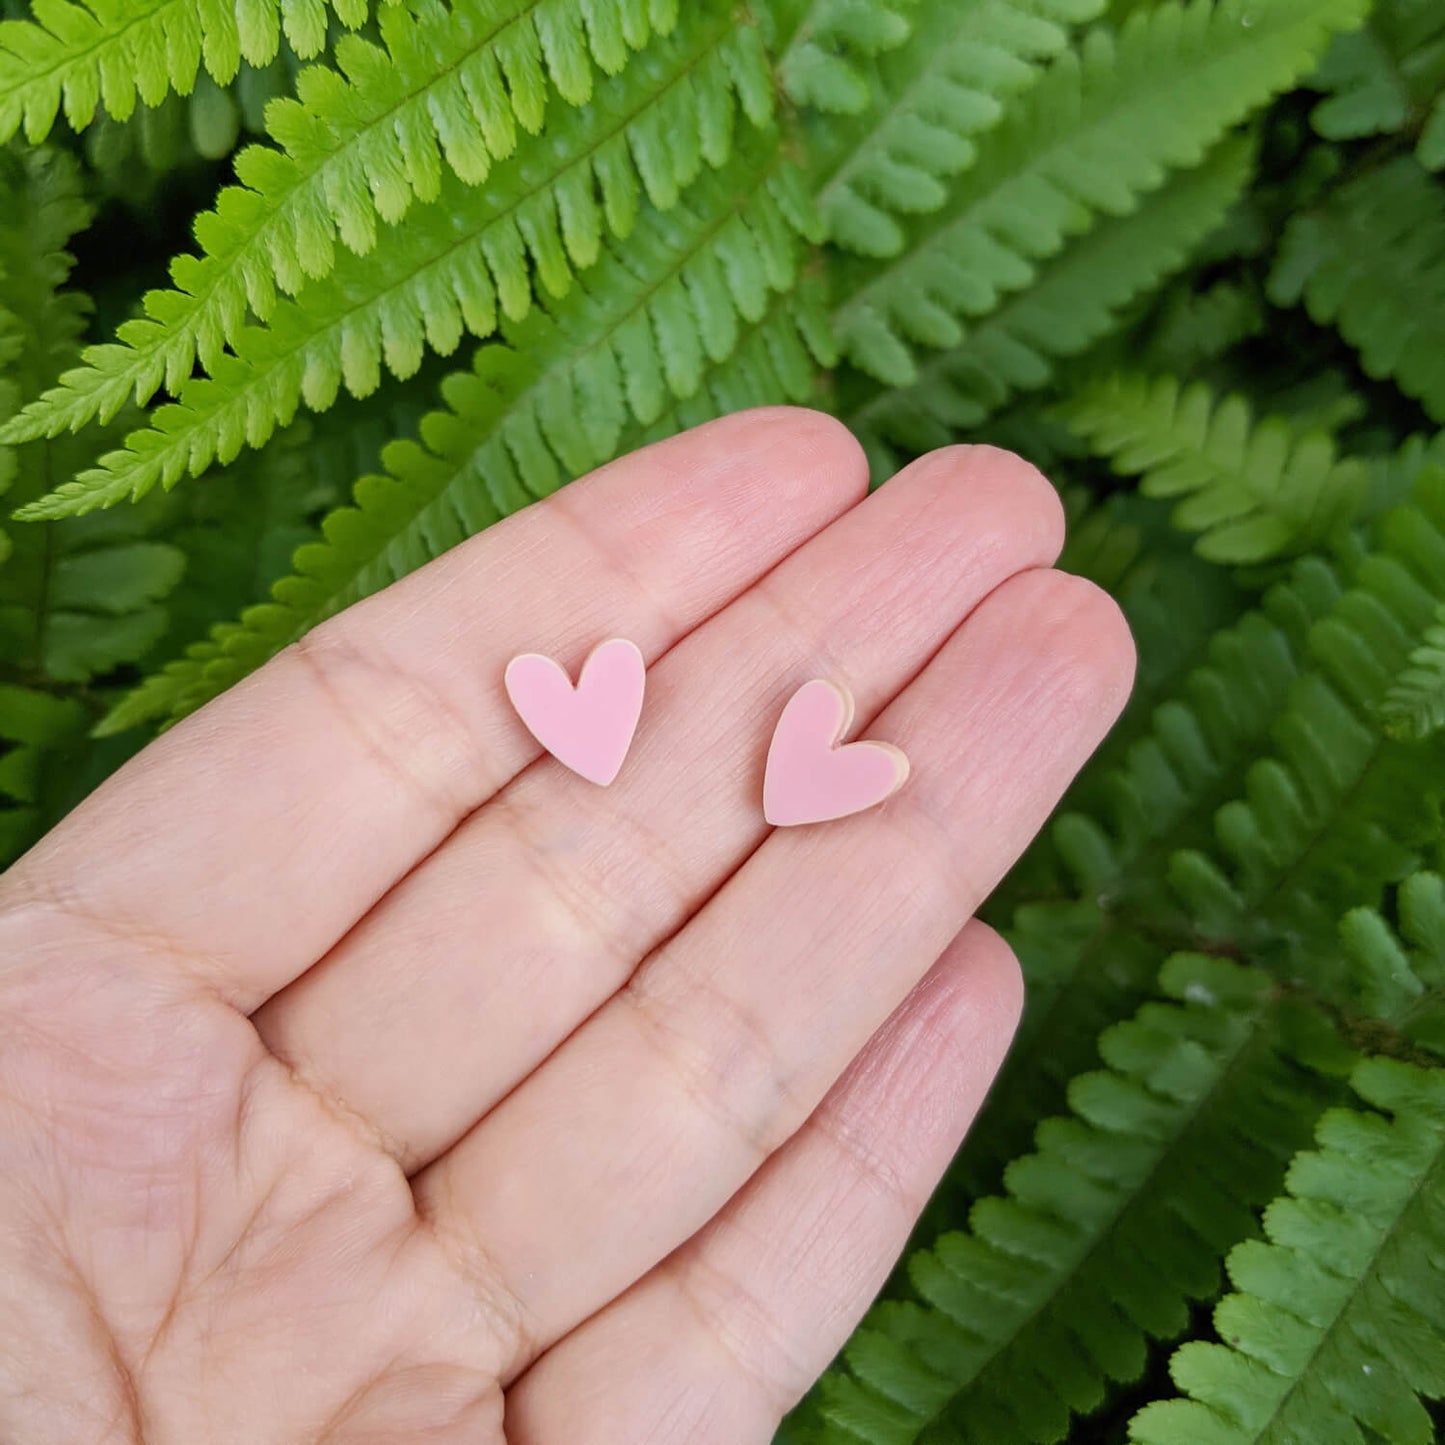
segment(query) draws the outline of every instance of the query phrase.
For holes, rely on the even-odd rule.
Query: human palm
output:
[[[777,409],[741,414],[634,454],[506,521],[332,620],[140,754],[0,879],[0,1441],[49,1442],[606,1445],[762,1442],[835,1351],[876,1290],[995,1072],[1020,1006],[1017,969],[1003,942],[969,917],[1039,826],[1123,702],[1132,663],[1127,633],[1111,603],[1088,584],[1049,570],[1062,538],[1055,493],[1023,462],[986,448],[935,452],[866,500],[863,458],[841,427],[814,413]],[[785,698],[811,676],[847,684],[870,736],[900,744],[913,763],[910,784],[882,807],[836,823],[769,831],[758,807],[766,743]],[[649,662],[646,708],[622,775],[599,790],[547,759],[507,705],[501,674],[512,654],[545,651],[574,669],[593,642],[615,634],[635,639]]]

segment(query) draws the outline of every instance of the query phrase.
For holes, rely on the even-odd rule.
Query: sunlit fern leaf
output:
[[[352,29],[366,22],[367,0],[121,0],[32,0],[32,19],[0,21],[0,142],[23,127],[28,140],[38,142],[48,134],[60,110],[76,131],[90,124],[99,106],[119,120],[130,116],[137,102],[154,107],[170,92],[191,93],[201,65],[223,85],[235,78],[241,60],[264,67],[276,56],[283,28],[289,45],[302,57],[320,53],[326,37],[328,10]]]
[[[296,573],[273,588],[273,601],[254,607],[123,699],[102,725],[107,732],[191,711],[326,617],[394,580],[469,535],[652,434],[758,401],[807,400],[820,365],[832,360],[822,300],[811,283],[794,290],[803,251],[798,238],[778,251],[780,217],[769,192],[784,164],[764,139],[720,175],[703,179],[671,212],[646,211],[624,247],[607,248],[553,315],[540,308],[477,353],[471,370],[452,374],[442,386],[447,407],[423,418],[420,443],[397,442],[382,452],[386,475],[362,478],[352,506],[333,513],[324,524],[324,539],[297,552]],[[705,291],[712,324],[670,355],[661,342],[662,329],[676,326],[680,302]],[[747,255],[754,260],[732,278],[743,283],[730,289],[726,273]],[[693,397],[692,405],[667,417],[681,394]],[[764,250],[775,253],[766,268],[756,260]]]
[[[1388,513],[1377,526],[1378,547],[1357,567],[1353,585],[1309,634],[1312,667],[1295,680],[1288,705],[1273,727],[1275,753],[1252,764],[1240,796],[1219,810],[1213,850],[1179,852],[1170,862],[1170,881],[1203,935],[1246,949],[1288,973],[1329,956],[1323,942],[1333,936],[1335,921],[1350,906],[1376,906],[1384,888],[1421,865],[1420,850],[1438,830],[1445,789],[1445,739],[1438,735],[1419,745],[1388,741],[1379,732],[1376,711],[1445,599],[1445,472],[1427,471],[1418,482],[1412,503]],[[1333,978],[1306,979],[1328,991]]]
[[[915,454],[951,441],[955,433],[977,427],[1016,394],[1044,387],[1053,379],[1057,361],[1083,353],[1120,324],[1122,310],[1183,266],[1196,244],[1219,224],[1253,172],[1253,148],[1242,139],[1229,139],[1201,166],[1172,177],[1143,212],[1107,221],[1044,265],[1031,285],[1007,299],[992,313],[966,329],[960,346],[920,362],[917,381],[905,388],[880,390],[847,416],[885,475],[897,466],[896,448]]]
[[[779,46],[780,36],[773,43],[780,49],[779,76],[784,92],[794,104],[834,114],[854,114],[866,108],[871,100],[867,61],[882,52],[898,47],[908,38],[918,0],[768,0],[775,28],[786,32],[786,44]]]
[[[1121,375],[1087,386],[1066,404],[1065,414],[1073,430],[1122,475],[1138,477],[1143,495],[1177,500],[1172,521],[1182,530],[1199,534],[1196,548],[1209,560],[1238,564],[1263,562],[1325,545],[1360,514],[1368,492],[1369,474],[1363,461],[1339,458],[1334,440],[1321,430],[1301,434],[1283,417],[1256,420],[1243,396],[1218,397],[1202,382],[1185,387],[1176,378]]]
[[[1420,739],[1445,727],[1445,602],[1437,610],[1434,624],[1426,630],[1420,645],[1411,655],[1380,707],[1380,714],[1386,731],[1393,737]]]
[[[1270,298],[1279,306],[1301,303],[1319,325],[1333,325],[1360,354],[1361,363],[1371,378],[1392,380],[1406,395],[1417,398],[1436,422],[1445,422],[1445,350],[1438,342],[1445,329],[1445,190],[1410,157],[1399,157],[1350,181],[1317,209],[1297,215],[1289,224],[1270,282]]]
[[[1170,1363],[1175,1384],[1190,1398],[1151,1403],[1132,1419],[1129,1439],[1139,1445],[1276,1445],[1306,1441],[1345,1445],[1430,1445],[1437,1433],[1422,1399],[1445,1397],[1445,1071],[1423,1069],[1392,1059],[1371,1059],[1358,1066],[1352,1084],[1371,1111],[1332,1109],[1319,1122],[1316,1149],[1301,1153],[1289,1167],[1286,1192],[1264,1212],[1266,1240],[1246,1241],[1231,1251],[1227,1266],[1236,1291],[1220,1302],[1213,1319],[1222,1343],[1195,1341],[1181,1346]]]
[[[918,379],[918,348],[950,349],[962,343],[966,318],[990,314],[1005,296],[1034,282],[1037,264],[1057,254],[1069,237],[1084,233],[1103,215],[1128,215],[1178,167],[1197,165],[1227,129],[1305,73],[1332,33],[1360,21],[1362,0],[1194,0],[1187,5],[1168,2],[1131,15],[1116,40],[1108,27],[1091,28],[1078,52],[1066,51],[980,142],[977,162],[957,182],[946,207],[911,224],[908,248],[892,263],[843,276],[840,285],[849,295],[838,316],[839,337],[849,361],[890,385],[909,385]]]
[[[462,0],[452,9],[435,0],[420,0],[415,12],[394,4],[381,11],[382,45],[351,35],[336,48],[336,66],[310,66],[297,76],[296,97],[278,99],[267,108],[267,128],[279,146],[251,145],[236,156],[237,179],[194,224],[201,255],[183,254],[171,262],[172,289],[147,292],[143,316],[122,323],[114,343],[87,348],[81,366],[23,415],[25,435],[51,434],[111,415],[129,394],[144,403],[162,385],[175,394],[197,359],[214,375],[251,314],[264,323],[274,314],[278,291],[291,295],[378,244],[378,224],[397,224],[418,203],[447,203],[458,182],[538,195],[536,205],[560,214],[567,254],[557,264],[588,264],[602,219],[624,235],[638,179],[664,195],[699,152],[714,163],[726,150],[736,92],[756,122],[766,119],[772,90],[754,28],[737,24],[724,0],[700,0],[690,11],[677,44],[656,54],[624,87],[607,86],[583,119],[546,106],[553,90],[574,107],[594,102],[596,67],[613,75],[655,29],[674,30],[673,0],[596,0],[578,9],[574,0]],[[638,119],[627,139],[615,134],[609,111],[638,112],[650,84],[662,93],[656,112]],[[547,144],[555,137],[559,152],[584,163],[567,172]],[[524,285],[523,261],[516,257],[510,284]],[[676,66],[680,55],[695,64],[706,53],[695,74]],[[546,118],[546,141],[529,140]],[[505,177],[494,168],[515,155]]]
[[[1000,121],[1009,102],[1038,78],[1040,62],[1059,54],[1070,41],[1070,26],[1097,17],[1104,0],[928,0],[916,10],[908,43],[881,56],[868,83],[868,101],[851,122],[827,113],[809,128],[810,171],[820,181],[818,200],[833,243],[865,255],[888,256],[903,250],[907,236],[897,217],[937,210],[947,202],[949,179],[966,169],[976,157],[976,137]]]
[[[353,397],[374,392],[384,367],[401,378],[414,373],[427,349],[449,356],[466,332],[486,338],[502,316],[517,321],[531,308],[533,271],[553,297],[567,294],[578,268],[595,262],[602,244],[605,212],[612,212],[611,229],[629,232],[641,194],[665,211],[707,166],[725,163],[734,143],[728,126],[705,148],[686,144],[700,87],[732,85],[734,45],[711,27],[677,34],[602,88],[593,104],[550,132],[545,177],[519,156],[481,189],[444,178],[439,200],[417,208],[370,257],[342,256],[332,276],[308,286],[295,301],[278,301],[266,328],[246,326],[209,377],[185,382],[177,402],[155,409],[151,429],[131,433],[125,446],[26,510],[29,517],[65,516],[137,497],[265,442],[277,426],[289,423],[302,401],[314,411],[329,408],[342,384]],[[690,291],[693,306],[671,306],[646,364],[666,369],[668,384],[685,394],[699,363],[699,328],[710,348],[719,345],[731,314],[762,305],[768,286],[789,268],[796,228],[815,232],[815,213],[793,170],[772,172],[748,224],[730,223],[720,237],[715,262]],[[775,153],[781,142],[777,131],[749,130],[749,143]]]
[[[1277,1192],[1290,1154],[1306,1142],[1330,1085],[1296,1064],[1283,1040],[1302,1029],[1313,1039],[1324,1026],[1271,990],[1267,977],[1221,959],[1179,953],[1168,960],[1161,981],[1164,997],[1106,1031],[1099,1042],[1106,1068],[1074,1078],[1069,1089],[1070,1115],[1040,1124],[1036,1150],[1009,1165],[1006,1194],[975,1203],[966,1233],[951,1233],[911,1257],[907,1272],[922,1302],[878,1305],[844,1352],[848,1369],[824,1378],[822,1398],[828,1441],[896,1445],[943,1438],[961,1445],[1026,1445],[1065,1438],[1073,1416],[1102,1404],[1109,1382],[1135,1379],[1145,1370],[1147,1338],[1177,1338],[1190,1322],[1190,1302],[1217,1294],[1222,1254],[1255,1231],[1254,1210]]]
[[[1397,1038],[1445,1058],[1445,878],[1436,872],[1424,871],[1409,875],[1400,885],[1393,900],[1393,925],[1379,910],[1360,908],[1347,914],[1340,928],[1340,947],[1347,964],[1349,997],[1367,1018],[1385,1023]]]

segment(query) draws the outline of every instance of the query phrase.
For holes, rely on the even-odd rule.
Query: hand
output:
[[[1116,608],[1091,585],[1052,571],[1063,527],[1054,490],[1017,458],[985,448],[936,452],[869,497],[860,449],[835,421],[781,408],[737,415],[629,456],[513,517],[332,620],[138,755],[0,880],[0,1440],[55,1445],[314,1445],[735,1445],[766,1441],[866,1308],[989,1085],[1017,1019],[1021,982],[1005,944],[969,917],[1026,844],[1123,704],[1133,661]],[[913,764],[909,784],[881,808],[835,823],[769,832],[759,788],[771,728],[791,690],[815,675],[851,686],[864,735],[900,744]],[[541,756],[501,688],[507,659],[536,649],[575,669],[593,642],[615,634],[635,639],[651,666],[642,723],[619,780],[600,790]]]

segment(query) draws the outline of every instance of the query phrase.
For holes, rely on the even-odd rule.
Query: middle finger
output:
[[[316,967],[255,1015],[263,1039],[313,1085],[373,1127],[409,1173],[439,1155],[510,1091],[628,979],[638,960],[677,930],[745,859],[766,833],[757,790],[762,753],[785,698],[808,677],[825,676],[849,685],[864,717],[904,686],[974,607],[1013,573],[1053,562],[1062,542],[1062,514],[1055,492],[1031,466],[997,449],[959,447],[925,457],[834,523],[651,667],[642,725],[621,776],[606,790],[589,787],[549,758],[526,770],[393,891]]]

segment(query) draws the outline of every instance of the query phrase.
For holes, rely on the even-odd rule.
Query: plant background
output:
[[[986,910],[1021,953],[1029,1007],[1011,1062],[880,1302],[779,1441],[1354,1445],[1439,1439],[1445,1390],[1445,769],[1445,7],[1435,0],[460,0],[0,0],[0,341],[0,568],[0,864],[9,860],[163,725],[213,696],[318,621],[611,455],[735,407],[785,399],[833,409],[864,438],[880,482],[913,453],[960,438],[1014,446],[1057,479],[1073,521],[1065,562],[1121,599],[1141,647],[1140,684],[1120,726]]]

